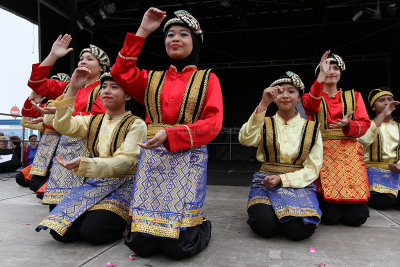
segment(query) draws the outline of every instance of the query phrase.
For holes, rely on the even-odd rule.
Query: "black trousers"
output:
[[[332,203],[324,201],[322,194],[318,193],[318,197],[320,208],[322,212],[322,216],[321,223],[330,225],[343,224],[349,226],[359,226],[365,223],[369,215],[369,211],[367,203],[360,203],[338,204]]]
[[[275,236],[279,234],[284,234],[288,238],[295,241],[303,240],[311,236],[315,232],[316,226],[315,224],[304,224],[301,218],[296,218],[282,224],[277,217],[271,205],[263,204],[259,203],[251,206],[247,210],[249,218],[248,218],[247,222],[253,231],[257,234],[262,237],[270,237]]]
[[[63,236],[61,236],[53,230],[49,231],[55,240],[66,243],[81,240],[97,245],[109,243],[122,238],[124,230],[126,229],[126,221],[118,215],[110,211],[104,210],[93,210],[85,213],[77,219]],[[56,206],[51,206],[50,209],[54,208]]]
[[[34,192],[35,192],[41,188],[47,181],[48,179],[48,175],[47,177],[43,176],[36,175],[32,175],[32,177],[30,181],[29,188]]]
[[[142,257],[149,257],[161,252],[169,258],[176,260],[193,256],[206,248],[211,238],[211,221],[206,220],[200,225],[190,227],[180,233],[179,239],[163,238],[144,235],[142,233],[134,232],[129,232],[125,239],[125,243],[129,248]]]
[[[394,195],[386,193],[371,193],[371,197],[368,202],[368,206],[372,207],[372,208],[380,210],[384,210],[394,208],[396,208],[400,209],[400,191],[397,197],[394,196]]]
[[[25,187],[29,186],[30,180],[26,181],[25,180],[24,174],[22,172],[18,172],[18,175],[17,173],[15,180],[16,178],[16,183],[20,185],[20,186],[24,186]]]

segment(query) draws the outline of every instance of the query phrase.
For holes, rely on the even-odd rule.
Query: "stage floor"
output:
[[[160,255],[146,259],[137,256],[133,262],[129,260],[130,250],[124,245],[122,240],[108,245],[95,246],[82,242],[62,244],[52,239],[48,231],[34,232],[37,223],[48,214],[48,207],[42,205],[31,191],[16,184],[14,178],[7,178],[8,174],[0,174],[0,266],[86,266],[106,266],[108,262],[120,266],[286,266],[319,266],[319,261],[327,266],[399,266],[400,258],[400,211],[395,210],[385,211],[370,210],[370,216],[365,225],[358,227],[332,226],[320,225],[312,237],[304,241],[294,242],[281,237],[266,239],[255,236],[246,223],[246,204],[252,172],[258,168],[257,164],[246,166],[235,164],[209,164],[209,183],[205,205],[205,212],[212,225],[212,238],[207,249],[195,257],[179,261],[172,261]],[[315,253],[310,253],[310,248],[315,248]],[[254,170],[247,170],[252,166]],[[228,186],[236,183],[237,186]]]

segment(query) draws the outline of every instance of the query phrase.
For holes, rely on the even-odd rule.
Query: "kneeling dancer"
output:
[[[82,185],[75,188],[63,199],[37,227],[37,231],[50,228],[50,232],[55,239],[62,242],[68,242],[82,239],[93,244],[104,244],[121,238],[125,229],[130,217],[128,212],[131,200],[130,195],[136,171],[136,162],[141,148],[136,144],[143,141],[146,135],[146,126],[143,120],[135,116],[125,109],[125,104],[131,97],[116,83],[112,79],[110,74],[106,73],[101,76],[101,101],[107,109],[106,114],[79,116],[71,117],[74,107],[76,93],[85,83],[90,71],[85,67],[79,67],[74,72],[68,92],[55,103],[57,110],[54,120],[54,128],[63,135],[76,136],[87,139],[88,148],[93,158],[80,157],[68,162],[64,161],[61,156],[57,156],[58,163],[68,169],[73,170],[78,175],[85,177],[85,181]]]
[[[301,101],[304,86],[298,75],[292,72],[288,71],[285,76],[282,76],[265,89],[260,103],[248,121],[240,128],[239,138],[240,144],[257,147],[257,159],[262,163],[260,171],[254,174],[248,201],[248,223],[254,232],[263,237],[269,237],[282,233],[292,240],[302,240],[312,235],[320,221],[321,216],[316,193],[316,187],[313,182],[317,178],[322,165],[322,159],[323,155],[321,134],[319,128],[319,124],[302,118],[295,108],[297,103]],[[265,113],[268,107],[273,101],[278,107],[278,112],[272,117],[265,117]]]

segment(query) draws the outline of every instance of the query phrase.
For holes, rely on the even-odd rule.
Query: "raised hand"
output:
[[[260,113],[262,112],[275,100],[279,93],[283,91],[283,88],[280,86],[273,86],[275,87],[270,87],[266,88],[263,92],[262,98],[257,108],[257,109],[256,113]]]
[[[146,11],[144,15],[140,26],[136,34],[138,36],[144,37],[145,38],[153,32],[160,26],[162,22],[166,17],[166,12],[154,7],[151,7]]]
[[[336,122],[329,124],[329,128],[333,129],[337,129],[342,128],[348,126],[350,122],[350,118],[351,116],[354,112],[352,111],[347,114],[340,120]]]
[[[140,143],[142,142],[137,143],[139,146],[145,149],[150,149],[158,147],[166,141],[168,137],[166,132],[163,128],[163,130],[158,131],[154,137],[146,142],[147,143]]]
[[[85,86],[89,76],[91,72],[88,68],[84,67],[80,67],[76,68],[72,76],[71,75],[70,87],[69,87],[67,92],[63,98],[67,98],[72,97],[76,95],[79,89]]]
[[[58,156],[57,154],[56,160],[61,166],[69,170],[75,169],[75,168],[79,167],[81,159],[79,158],[81,157],[76,158],[71,161],[65,161],[60,154]]]
[[[329,71],[330,59],[328,59],[329,53],[330,55],[330,50],[328,50],[322,55],[321,60],[319,66],[320,71],[318,77],[318,82],[323,82],[328,71]]]
[[[280,185],[282,181],[281,180],[280,176],[276,175],[270,175],[272,176],[268,176],[263,179],[263,183],[267,188],[271,189],[278,185]]]
[[[41,103],[41,102],[46,98],[38,94],[33,91],[32,91],[28,98],[29,100],[33,101],[37,104]]]
[[[386,105],[385,109],[382,111],[383,115],[383,116],[387,117],[391,115],[392,113],[396,108],[396,106],[400,104],[400,102],[398,101],[394,101],[390,102],[390,103]]]
[[[57,58],[60,58],[64,56],[73,50],[73,48],[68,48],[69,45],[72,39],[71,35],[67,34],[63,35],[65,36],[59,35],[58,37],[54,43],[53,43],[50,54],[51,54]]]

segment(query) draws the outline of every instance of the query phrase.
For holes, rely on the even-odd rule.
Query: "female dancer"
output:
[[[143,141],[146,136],[146,126],[143,120],[135,116],[125,109],[125,104],[131,97],[116,83],[112,79],[110,74],[106,73],[101,76],[101,100],[107,109],[106,114],[97,115],[71,116],[74,111],[74,105],[77,92],[86,82],[90,73],[89,69],[85,67],[79,67],[74,72],[68,92],[55,103],[57,110],[54,120],[54,126],[57,131],[68,136],[76,136],[87,139],[88,148],[91,154],[91,158],[83,157],[78,157],[70,161],[65,161],[59,154],[56,159],[60,165],[86,178],[83,184],[72,189],[38,226],[36,230],[51,228],[50,232],[54,239],[63,242],[68,242],[82,239],[93,244],[104,244],[121,238],[127,223],[130,219],[129,210],[131,199],[130,195],[136,170],[136,163],[141,148],[136,144]]]
[[[128,32],[123,48],[119,53],[111,72],[116,82],[128,90],[129,94],[146,107],[146,122],[148,126],[147,142],[139,144],[142,148],[135,182],[132,193],[132,225],[125,242],[130,248],[143,257],[150,256],[161,250],[166,256],[176,259],[191,256],[203,250],[207,245],[211,236],[211,223],[203,218],[203,206],[206,190],[207,149],[206,144],[216,137],[222,127],[222,95],[218,78],[208,70],[198,70],[196,66],[200,47],[203,40],[203,33],[197,20],[186,11],[175,11],[176,17],[168,20],[164,26],[164,40],[166,51],[172,64],[167,71],[155,71],[141,70],[137,67],[136,62],[147,36],[157,29],[166,16],[166,12],[151,7],[144,15],[142,22],[136,34]]]
[[[361,145],[355,138],[364,135],[370,126],[370,122],[361,94],[353,90],[343,91],[337,86],[343,71],[346,69],[345,64],[341,57],[328,51],[323,54],[320,64],[315,71],[319,71],[318,77],[312,86],[310,92],[301,97],[304,108],[309,118],[321,124],[324,155],[322,168],[320,174],[320,179],[316,181],[318,187],[320,208],[322,212],[322,223],[331,224],[341,223],[352,226],[358,226],[364,223],[369,215],[367,203],[369,196],[368,178]]]
[[[77,93],[76,101],[74,105],[75,111],[73,115],[80,114],[100,114],[106,112],[99,97],[100,93],[100,87],[99,82],[100,76],[106,69],[109,65],[109,59],[106,53],[96,46],[90,45],[90,47],[82,50],[80,54],[80,59],[78,63],[78,67],[87,67],[90,71],[87,81]],[[69,53],[73,49],[68,47],[72,39],[70,35],[66,34],[63,36],[60,35],[54,43],[49,54],[42,63],[34,64],[32,68],[32,73],[28,85],[34,91],[38,94],[47,97],[51,99],[55,99],[68,90],[69,83],[46,78],[53,64],[60,58]],[[67,195],[71,189],[82,184],[84,179],[83,177],[73,175],[72,171],[64,168],[54,159],[48,183],[44,197],[42,201],[43,204],[51,204],[50,209]],[[56,154],[60,154],[68,161],[80,156],[89,156],[86,143],[81,137],[73,137],[61,136],[57,149]]]
[[[316,191],[316,187],[313,182],[317,178],[322,165],[322,159],[323,155],[321,134],[317,123],[303,119],[296,110],[296,104],[301,101],[301,96],[304,90],[304,86],[299,76],[289,70],[286,75],[282,76],[271,84],[263,93],[261,101],[247,123],[240,128],[239,139],[240,143],[246,146],[258,147],[257,158],[262,163],[260,171],[254,174],[248,201],[248,212],[249,218],[247,222],[255,233],[263,237],[269,237],[281,233],[293,240],[302,240],[312,235],[320,221],[321,216]],[[269,105],[274,102],[278,107],[278,112],[272,117],[265,117],[265,113]]]

